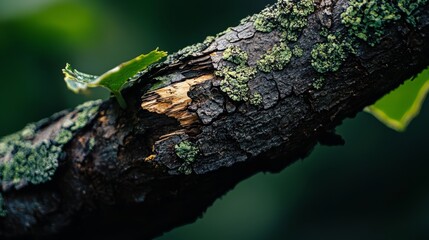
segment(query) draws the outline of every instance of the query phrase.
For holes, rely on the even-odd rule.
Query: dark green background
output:
[[[157,240],[182,239],[387,239],[429,239],[429,165],[428,161],[429,149],[427,145],[429,108],[426,103],[420,117],[416,119],[405,133],[397,133],[385,127],[371,116],[362,112],[355,119],[347,120],[337,129],[347,142],[343,147],[317,147],[309,157],[292,165],[279,174],[259,174],[243,182],[208,209],[205,215],[195,223],[178,228],[166,234]],[[67,90],[62,79],[61,68],[68,62],[81,71],[96,74],[100,74],[123,61],[156,48],[173,52],[187,45],[201,41],[208,35],[212,35],[238,23],[241,18],[255,12],[275,0],[225,0],[213,1],[181,0],[123,1],[9,0],[0,0],[0,135],[6,135],[23,127],[26,123],[40,119],[62,109],[72,107],[86,100],[108,96],[105,91],[100,90],[84,96],[77,96]]]

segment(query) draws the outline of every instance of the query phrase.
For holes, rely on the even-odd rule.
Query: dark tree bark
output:
[[[64,153],[59,160],[59,166],[51,181],[36,185],[28,184],[22,187],[2,187],[7,215],[0,219],[0,237],[80,238],[99,237],[115,239],[119,236],[133,236],[140,239],[151,238],[175,227],[195,221],[213,202],[241,181],[261,171],[278,172],[297,159],[305,157],[318,142],[336,143],[332,133],[342,120],[355,114],[429,65],[429,8],[426,4],[420,12],[418,24],[414,27],[402,19],[387,26],[379,44],[373,47],[361,42],[355,55],[350,53],[338,71],[323,74],[325,81],[323,88],[316,90],[312,83],[320,76],[311,65],[311,50],[316,43],[325,41],[319,34],[322,25],[330,25],[329,31],[347,34],[347,30],[340,22],[340,15],[347,6],[347,1],[317,1],[315,12],[308,17],[308,26],[301,32],[297,42],[304,51],[302,58],[293,58],[283,70],[266,73],[259,72],[248,83],[250,91],[258,91],[262,96],[262,103],[256,106],[244,101],[233,101],[220,88],[221,77],[215,75],[216,71],[229,64],[222,57],[224,50],[233,43],[249,54],[248,64],[254,66],[259,58],[279,40],[281,33],[277,30],[267,33],[257,32],[251,19],[215,38],[212,42],[196,45],[179,52],[142,74],[137,82],[122,93],[130,105],[123,111],[113,98],[101,103],[96,116],[81,129],[73,133],[73,137],[63,148]],[[40,124],[35,137],[36,141],[52,138],[66,121],[75,120],[76,110],[64,112]],[[187,140],[199,149],[195,162],[186,163],[176,155],[175,145]],[[168,84],[156,90],[148,91],[150,84],[162,78]]]

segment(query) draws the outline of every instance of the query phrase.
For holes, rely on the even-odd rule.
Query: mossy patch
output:
[[[256,93],[251,94],[248,84],[248,82],[256,76],[257,72],[256,68],[248,65],[248,54],[238,47],[236,46],[230,46],[224,51],[222,56],[224,60],[229,62],[233,64],[233,66],[224,66],[214,73],[219,77],[223,77],[220,83],[220,87],[221,91],[227,94],[229,98],[235,101],[249,101],[252,105],[262,101],[256,100],[250,101]]]
[[[406,17],[405,20],[413,26],[416,26],[418,20],[415,16],[420,12],[420,8],[428,3],[428,0],[399,0],[395,1],[381,0],[351,0],[346,10],[341,15],[341,22],[348,28],[349,36],[353,36],[366,42],[371,46],[374,46],[379,43],[381,38],[385,32],[384,30],[387,25],[401,19],[402,15]]]
[[[292,48],[292,52],[293,56],[297,57],[298,58],[302,57],[304,53],[304,51],[300,46],[296,45]]]
[[[47,141],[46,141],[34,147],[29,142],[16,142],[14,145],[14,151],[16,151],[11,161],[4,165],[2,173],[2,182],[5,183],[9,182],[10,184],[17,185],[28,183],[37,184],[43,183],[49,180],[58,166],[58,159],[61,153],[61,148]]]
[[[428,2],[428,0],[419,0],[415,1],[407,0],[392,1],[384,0],[351,0],[347,8],[341,15],[341,22],[349,29],[346,35],[336,35],[329,33],[328,29],[324,28],[320,31],[320,35],[327,38],[326,42],[316,44],[311,53],[312,59],[311,63],[315,70],[320,73],[335,72],[339,69],[349,53],[356,54],[358,39],[367,43],[371,46],[378,44],[385,33],[386,26],[398,20],[405,14],[407,17],[406,21],[415,26],[416,22],[415,14],[419,12],[419,8]]]
[[[292,52],[289,48],[285,43],[279,43],[281,44],[276,44],[262,56],[260,60],[258,60],[257,64],[258,68],[260,71],[268,73],[274,70],[283,70],[285,66],[289,63],[292,57]]]
[[[278,20],[279,12],[277,11],[273,11],[269,9],[265,9],[260,13],[254,16],[254,26],[257,31],[264,32],[270,32],[277,28],[278,24]]]
[[[189,141],[183,141],[175,145],[175,152],[178,157],[183,161],[182,165],[180,166],[178,170],[183,173],[187,175],[192,174],[192,170],[191,166],[193,162],[194,163],[199,153],[199,149],[196,145]]]
[[[316,71],[320,73],[333,72],[337,71],[341,66],[347,57],[347,53],[345,49],[343,44],[338,41],[336,36],[332,35],[328,35],[327,42],[321,43],[316,44],[311,53],[312,61],[311,59],[311,64]]]
[[[249,80],[255,77],[257,72],[255,68],[243,65],[231,67],[228,66],[223,68],[216,72],[216,76],[223,77],[220,84],[220,89],[225,93],[234,101],[249,101],[249,95],[250,91],[248,85]]]
[[[299,1],[287,0],[279,0],[274,6],[264,9],[261,13],[257,14],[253,17],[254,26],[257,31],[264,32],[270,32],[276,29],[282,32],[282,36],[284,40],[291,41],[297,41],[302,29],[306,27],[308,23],[307,19],[310,14],[314,12],[314,0],[303,0]]]
[[[406,21],[415,27],[417,24],[418,19],[417,19],[416,15],[420,12],[420,7],[423,6],[428,3],[428,0],[397,0],[397,5],[401,12],[403,12],[407,17],[406,16]]]
[[[317,90],[318,90],[322,89],[324,85],[325,79],[323,76],[319,76],[321,77],[314,79],[313,83],[312,84],[313,88]]]
[[[56,137],[54,141],[60,145],[66,144],[73,136],[73,133],[69,130],[65,129],[61,129],[57,136]]]
[[[43,183],[49,181],[54,174],[58,166],[58,161],[63,154],[62,150],[63,146],[69,142],[73,137],[75,132],[87,125],[94,117],[97,112],[100,101],[96,101],[86,103],[76,108],[76,112],[72,119],[64,122],[61,128],[51,140],[45,140],[37,143],[33,143],[36,131],[40,130],[38,124],[31,124],[19,132],[3,138],[0,141],[0,180],[3,188],[8,188],[13,187],[18,188],[27,185],[28,183],[35,184]]]
[[[255,106],[257,106],[261,105],[263,100],[262,95],[258,92],[256,92],[252,94],[250,98],[249,103]]]
[[[391,1],[383,0],[351,0],[348,7],[341,15],[341,21],[348,29],[350,35],[367,42],[369,45],[374,46],[379,42],[381,37],[383,36],[385,27],[390,23],[399,19],[400,17],[398,10]]]
[[[230,62],[234,63],[238,65],[243,65],[247,63],[248,59],[248,54],[242,50],[242,49],[237,46],[229,46],[228,48],[224,50],[223,55],[223,59]]]
[[[214,73],[218,76],[223,78],[220,84],[221,91],[225,92],[233,101],[246,101],[253,105],[261,105],[264,96],[257,92],[251,92],[248,86],[248,82],[256,76],[257,70],[268,73],[274,70],[281,71],[291,60],[292,56],[302,57],[303,51],[298,46],[292,50],[287,45],[287,41],[297,41],[299,36],[308,23],[308,16],[315,11],[314,0],[279,0],[276,4],[263,10],[262,12],[244,20],[242,23],[253,22],[254,29],[260,32],[269,32],[277,30],[281,33],[282,38],[280,43],[274,45],[273,47],[260,57],[255,66],[249,66],[247,53],[234,46],[228,47],[223,53],[223,60],[235,64],[235,66],[222,66]]]

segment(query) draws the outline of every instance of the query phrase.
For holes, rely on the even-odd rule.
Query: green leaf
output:
[[[365,111],[370,113],[387,126],[397,131],[405,131],[410,122],[419,114],[422,105],[429,90],[429,68],[428,68],[412,79],[408,80],[401,86],[379,100],[373,105],[366,108]]]
[[[116,97],[121,107],[125,108],[126,104],[121,94],[122,89],[129,79],[135,76],[139,72],[145,69],[154,63],[167,56],[167,52],[155,50],[147,54],[143,54],[135,58],[123,63],[108,71],[100,76],[96,76],[80,72],[72,68],[68,62],[63,70],[65,77],[64,79],[69,89],[76,93],[78,93],[94,87],[104,87],[110,90]]]

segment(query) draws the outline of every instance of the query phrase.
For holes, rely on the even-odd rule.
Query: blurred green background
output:
[[[429,149],[427,145],[429,113],[429,106],[426,102],[420,115],[405,133],[397,133],[385,127],[371,116],[361,112],[355,119],[347,120],[337,129],[347,142],[343,147],[317,147],[309,157],[292,165],[279,174],[259,174],[243,182],[208,209],[203,218],[192,224],[178,228],[156,239],[160,240],[181,239],[247,239],[251,240],[272,239],[429,239]],[[238,23],[240,19],[263,8],[275,0],[226,0],[208,1],[186,0],[121,1],[47,0],[0,0],[0,68],[1,72],[0,103],[0,135],[6,135],[23,127],[26,123],[38,120],[62,109],[72,107],[88,99],[104,98],[108,95],[104,90],[94,91],[89,95],[75,95],[66,89],[62,79],[61,69],[68,62],[78,69],[89,73],[100,74],[121,62],[158,47],[171,53],[187,45],[201,41],[208,35],[212,35]]]

